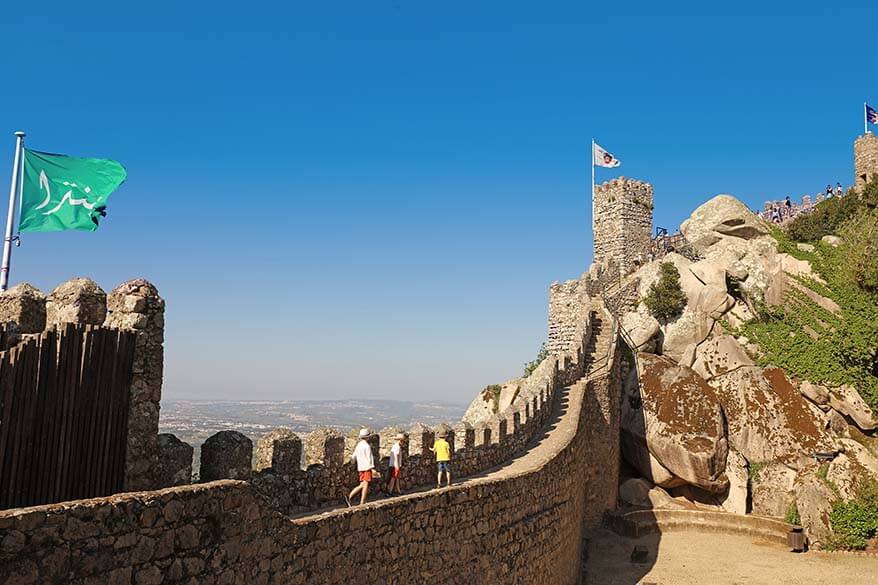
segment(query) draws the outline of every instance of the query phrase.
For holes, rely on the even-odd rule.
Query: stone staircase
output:
[[[594,302],[591,307],[590,318],[592,328],[590,340],[586,349],[585,366],[585,380],[588,381],[605,375],[609,372],[608,354],[612,341],[612,324],[606,320],[606,315],[602,303]]]

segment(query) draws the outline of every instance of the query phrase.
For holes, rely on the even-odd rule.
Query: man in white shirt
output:
[[[395,442],[390,451],[389,458],[389,464],[390,478],[387,489],[388,493],[393,494],[395,489],[397,495],[401,495],[400,478],[402,461],[401,450],[401,444],[405,439],[404,433],[398,433],[395,437]]]
[[[359,432],[359,440],[352,454],[351,461],[356,461],[360,484],[352,490],[345,498],[348,507],[352,506],[351,502],[359,491],[361,493],[360,505],[364,504],[368,494],[369,484],[373,477],[374,463],[371,447],[367,440],[369,433],[368,429],[362,428]]]

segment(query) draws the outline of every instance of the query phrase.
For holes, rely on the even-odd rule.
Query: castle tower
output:
[[[653,187],[650,183],[622,177],[595,186],[594,199],[594,262],[600,264],[616,263],[624,273],[633,268],[636,258],[645,256],[652,240],[653,198]]]
[[[855,185],[858,190],[862,189],[867,182],[878,175],[878,137],[870,132],[856,138],[854,145]]]

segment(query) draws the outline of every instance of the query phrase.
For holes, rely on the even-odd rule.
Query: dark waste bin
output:
[[[803,552],[805,549],[805,535],[802,526],[795,526],[790,529],[788,533],[788,544],[792,552]]]

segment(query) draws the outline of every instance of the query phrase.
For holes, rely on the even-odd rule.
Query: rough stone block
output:
[[[409,433],[410,443],[410,453],[413,455],[419,455],[426,458],[432,455],[429,449],[433,446],[435,436],[432,429],[421,423],[416,423],[412,425]]]
[[[475,429],[471,424],[462,421],[462,422],[455,426],[454,431],[458,443],[457,448],[460,449],[472,450],[475,445]]]
[[[306,465],[310,465],[319,464],[329,466],[337,466],[343,463],[345,444],[344,438],[336,429],[328,427],[320,427],[310,432],[305,439],[304,443],[305,457]]]
[[[254,467],[257,471],[271,467],[276,474],[288,475],[301,468],[303,445],[301,440],[295,432],[286,428],[278,428],[264,435],[258,442],[255,454]]]
[[[222,479],[248,479],[251,474],[251,463],[253,447],[252,442],[248,437],[236,431],[220,431],[208,438],[202,446],[201,453],[200,479],[204,482]]]
[[[159,487],[166,487],[191,484],[194,447],[182,441],[172,434],[163,433],[158,435],[159,460],[160,464]]]
[[[48,296],[46,300],[46,317],[47,327],[63,323],[103,325],[107,314],[107,295],[93,280],[86,278],[74,278],[56,287]]]
[[[14,323],[17,327],[19,333],[26,334],[41,333],[46,327],[46,298],[41,291],[28,283],[21,283],[0,294],[0,323]]]

